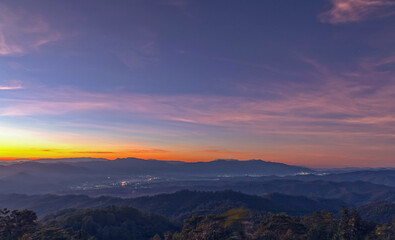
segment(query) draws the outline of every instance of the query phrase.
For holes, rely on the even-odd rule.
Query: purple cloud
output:
[[[5,84],[0,84],[0,90],[16,90],[24,88],[22,87],[22,83],[19,81],[13,80],[11,81],[7,81],[7,83]]]
[[[328,22],[334,24],[344,23],[351,22],[356,22],[364,20],[370,18],[387,16],[395,14],[394,8],[391,11],[391,7],[395,6],[395,2],[388,0],[330,0],[333,6],[329,11],[322,13],[319,17],[322,22]]]
[[[0,3],[0,55],[7,56],[22,55],[29,51],[37,49],[41,46],[58,40],[61,38],[61,34],[53,30],[47,22],[42,18],[37,16],[33,16],[28,13],[11,9]]]

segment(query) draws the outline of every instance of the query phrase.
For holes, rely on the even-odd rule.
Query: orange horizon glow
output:
[[[131,155],[127,153],[107,154],[97,153],[99,154],[69,154],[65,153],[61,155],[51,154],[34,155],[27,153],[21,154],[14,157],[1,157],[0,161],[36,160],[43,159],[52,159],[55,161],[56,159],[79,158],[101,158],[111,160],[127,158],[135,158],[148,160],[149,159],[153,159],[163,161],[201,162],[208,162],[220,159],[234,159],[244,161],[255,159],[271,162],[286,163],[284,164],[319,168],[330,168],[353,167],[394,167],[391,161],[372,165],[369,159],[360,160],[359,165],[348,164],[340,159],[337,161],[330,161],[329,162],[330,157],[326,158],[328,161],[323,161],[319,162],[315,160],[318,158],[311,157],[307,158],[303,161],[299,159],[292,158],[288,155],[284,155],[280,156],[277,154],[272,155],[272,157],[261,157],[271,155],[269,154],[251,154],[250,157],[243,157],[231,155],[215,155],[199,154],[196,152],[192,152],[188,153],[184,152],[180,153],[175,152],[169,153],[165,156],[160,154],[135,154]]]
[[[318,145],[304,144],[278,145],[262,147],[250,143],[246,145],[239,141],[224,142],[224,146],[203,145],[202,143],[179,144],[178,142],[153,143],[148,139],[141,139],[144,141],[132,141],[122,140],[122,135],[109,135],[105,132],[101,135],[89,135],[80,133],[43,131],[27,129],[4,127],[0,127],[0,160],[11,161],[21,159],[29,159],[33,160],[47,158],[55,159],[62,158],[105,158],[111,160],[132,157],[144,159],[154,159],[168,161],[201,162],[212,161],[216,159],[237,159],[241,160],[256,159],[261,159],[265,161],[279,162],[292,165],[298,165],[310,167],[394,167],[395,165],[391,158],[383,158],[378,161],[372,161],[372,159],[379,159],[382,147],[365,147],[362,152],[359,145],[344,145],[333,146],[331,151]],[[326,137],[335,137],[331,134]],[[364,154],[363,158],[358,155]],[[118,139],[112,141],[107,139]],[[260,152],[255,150],[261,148]]]

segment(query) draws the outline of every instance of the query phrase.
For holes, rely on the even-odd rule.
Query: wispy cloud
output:
[[[0,84],[0,90],[16,90],[24,88],[22,87],[22,83],[19,81],[8,81],[8,83],[6,84]]]
[[[195,151],[197,152],[213,154],[216,154],[239,155],[251,154],[252,153],[244,152],[240,152],[225,150],[218,149],[212,148],[208,149],[206,149]]]
[[[22,89],[22,86],[1,86],[0,84],[0,90],[13,90]]]
[[[134,148],[133,150],[129,150],[113,151],[69,151],[69,153],[76,154],[84,154],[82,155],[91,154],[109,154],[113,155],[120,154],[125,155],[144,154],[163,154],[172,152],[169,150],[160,149],[140,148]],[[67,152],[67,150],[62,150],[63,152]],[[50,151],[52,150],[48,150],[46,151]],[[46,150],[41,150],[44,151]]]
[[[113,113],[118,117],[122,115],[122,119],[133,119],[138,118],[162,121],[184,126],[211,126],[258,133],[291,134],[313,134],[317,135],[345,133],[395,137],[395,110],[393,106],[395,86],[394,72],[382,67],[395,63],[395,58],[391,56],[380,59],[363,60],[354,71],[340,72],[329,69],[318,62],[310,59],[302,59],[314,69],[311,73],[306,74],[306,78],[316,79],[315,84],[311,82],[271,86],[271,96],[276,96],[270,99],[257,97],[255,92],[254,97],[249,97],[247,91],[245,96],[195,95],[157,95],[130,93],[118,93],[114,94],[86,92],[72,88],[44,89],[29,90],[29,95],[24,91],[13,91],[1,96],[0,116],[77,115],[88,111],[103,114]],[[254,86],[252,90],[257,91],[261,88],[264,94],[269,90],[264,86]]]
[[[328,11],[323,13],[319,15],[320,20],[324,22],[328,22],[333,24],[362,21],[369,18],[389,16],[395,14],[395,10],[393,7],[395,6],[395,2],[390,0],[331,0],[332,8]]]
[[[126,153],[130,153],[134,154],[139,153],[139,154],[144,153],[160,153],[160,154],[172,152],[170,150],[160,149],[132,149],[134,150],[130,150],[126,151]]]
[[[120,59],[124,65],[131,69],[141,68],[156,61],[157,55],[159,51],[157,44],[157,36],[153,31],[148,28],[140,28],[134,31],[136,32],[134,37],[124,45],[122,49],[116,50]]]
[[[82,154],[113,154],[117,152],[102,151],[81,151],[79,152],[73,152],[71,153]]]
[[[32,16],[31,14],[24,11],[12,9],[3,4],[0,4],[0,55],[6,56],[11,55],[22,55],[29,51],[37,49],[41,46],[58,40],[61,38],[61,34],[51,29],[49,24],[42,17],[36,16]]]
[[[111,108],[109,103],[99,102],[100,103],[92,102],[87,102],[69,101],[71,102],[63,101],[58,101],[54,100],[54,102],[45,101],[39,100],[16,100],[13,102],[17,102],[13,107],[5,107],[0,115],[7,116],[18,116],[41,115],[59,115],[74,112],[99,109],[102,110],[107,108]]]
[[[280,99],[272,100],[243,97],[210,96],[196,95],[166,96],[135,94],[96,94],[75,90],[50,90],[46,93],[31,94],[30,99],[21,99],[22,92],[15,98],[2,99],[3,104],[8,103],[0,109],[0,115],[6,116],[62,115],[83,113],[87,111],[112,112],[127,118],[132,118],[139,116],[144,118],[171,121],[183,124],[192,124],[207,125],[237,129],[250,129],[255,132],[264,131],[284,132],[301,134],[306,133],[361,132],[395,134],[394,124],[395,114],[393,108],[390,104],[393,100],[394,84],[387,85],[375,90],[371,85],[357,85],[352,82],[345,82],[334,79],[318,89],[297,93],[293,93],[290,87],[285,94],[290,94]],[[369,91],[373,91],[369,94],[362,94]],[[51,95],[50,91],[58,93]]]

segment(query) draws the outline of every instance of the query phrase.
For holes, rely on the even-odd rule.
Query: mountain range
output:
[[[0,207],[11,209],[28,209],[33,210],[39,214],[43,220],[56,218],[55,214],[64,214],[71,209],[100,208],[110,206],[127,206],[136,208],[145,211],[151,212],[165,216],[175,221],[180,222],[195,215],[219,214],[230,209],[243,207],[244,208],[263,213],[279,213],[284,212],[291,215],[298,216],[311,214],[315,211],[319,211],[323,209],[339,214],[343,206],[353,207],[352,205],[340,200],[319,198],[310,198],[302,196],[290,195],[275,193],[267,194],[260,196],[246,194],[229,190],[211,192],[182,190],[171,194],[164,194],[135,198],[119,198],[106,196],[98,197],[90,197],[83,195],[62,195],[64,196],[50,194],[42,195],[8,194],[0,194]],[[364,219],[379,222],[391,222],[395,215],[395,203],[380,201],[382,202],[371,203],[359,206],[358,209]]]

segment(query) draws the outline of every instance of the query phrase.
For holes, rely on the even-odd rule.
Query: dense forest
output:
[[[350,210],[343,208],[341,217],[337,217],[333,214],[327,211],[322,211],[316,212],[311,215],[300,217],[294,217],[283,213],[277,214],[262,215],[251,212],[245,209],[232,209],[220,215],[194,216],[190,219],[186,220],[182,231],[170,234],[164,237],[165,240],[198,240],[205,239],[209,240],[234,239],[269,240],[366,240],[390,240],[395,239],[395,221],[391,224],[378,224],[362,220],[357,210]],[[162,239],[157,234],[154,239]]]
[[[315,211],[325,209],[331,212],[336,213],[340,212],[343,206],[351,208],[357,207],[364,219],[380,223],[391,222],[395,215],[395,203],[386,201],[371,202],[363,205],[355,205],[336,199],[311,198],[311,197],[288,195],[276,193],[267,194],[262,196],[250,195],[229,190],[212,192],[204,191],[194,191],[184,190],[169,194],[164,194],[135,198],[117,198],[106,196],[94,198],[83,195],[54,195],[50,194],[42,195],[28,195],[12,194],[0,195],[0,205],[2,208],[15,209],[29,209],[35,211],[39,217],[43,217],[52,213],[65,209],[73,208],[77,209],[90,208],[100,208],[112,205],[119,206],[127,206],[162,215],[172,220],[181,222],[195,215],[220,214],[232,208],[238,208],[242,207],[256,211],[269,211],[273,213],[279,213],[284,212],[290,215],[298,216],[311,214]]]
[[[5,240],[116,240],[129,239],[142,240],[149,239],[156,233],[162,234],[168,231],[174,231],[179,230],[180,226],[159,215],[143,212],[130,207],[120,207],[111,206],[104,208],[75,210],[71,209],[62,211],[55,215],[47,222],[39,222],[36,213],[30,210],[18,210],[10,211],[6,209],[2,210],[0,220],[0,239]]]
[[[87,209],[68,209],[53,214],[44,221],[38,221],[37,216],[33,210],[1,210],[0,223],[0,239],[5,240],[133,240],[213,240],[236,239],[267,240],[366,240],[395,240],[395,220],[391,223],[379,224],[363,220],[357,210],[344,208],[340,216],[327,211],[318,211],[306,216],[291,216],[284,213],[273,214],[265,212],[253,211],[243,208],[232,209],[220,214],[215,214],[196,216],[185,220],[183,225],[171,221],[162,216],[145,212],[129,207],[110,206],[105,208]]]

